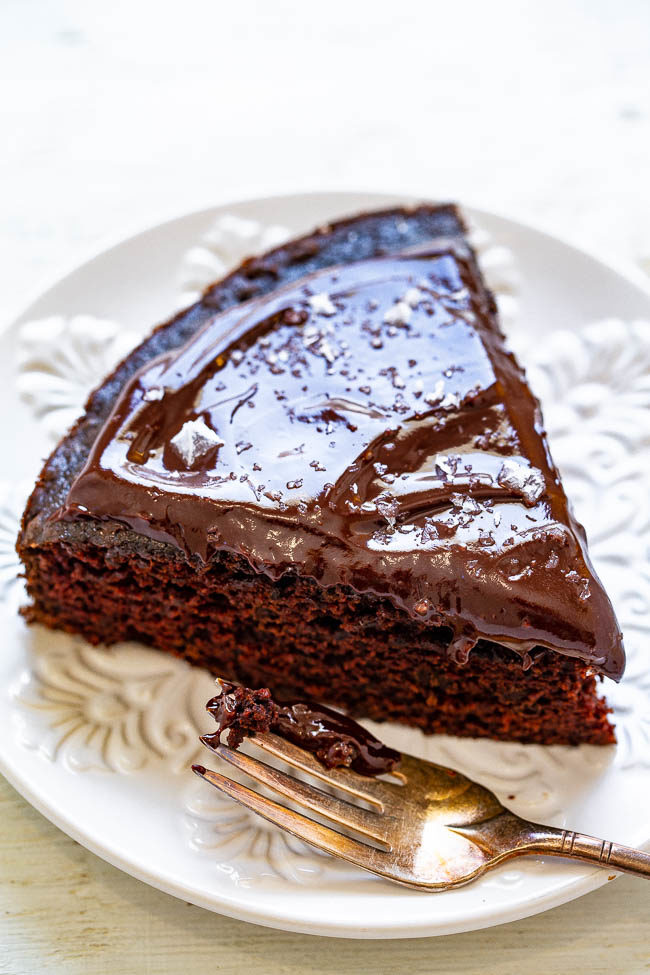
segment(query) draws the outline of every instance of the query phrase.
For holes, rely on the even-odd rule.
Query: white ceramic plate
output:
[[[556,861],[518,860],[464,889],[428,896],[393,886],[315,852],[252,817],[196,779],[189,770],[200,730],[210,728],[202,707],[214,688],[208,675],[135,644],[97,650],[72,637],[25,626],[15,612],[23,596],[12,548],[24,499],[46,453],[77,412],[87,390],[155,322],[166,317],[198,287],[249,250],[272,244],[282,233],[303,231],[331,217],[393,202],[391,197],[360,194],[311,194],[243,202],[190,214],[126,239],[74,270],[40,295],[0,337],[0,408],[4,419],[0,505],[0,580],[3,646],[0,658],[0,768],[17,789],[53,822],[98,855],[152,885],[208,909],[274,927],[326,935],[375,938],[424,936],[469,930],[521,918],[579,896],[608,880],[606,872]],[[650,771],[650,670],[647,665],[650,597],[650,325],[650,292],[630,277],[545,234],[487,213],[475,212],[474,218],[486,234],[479,246],[502,304],[509,333],[543,402],[555,456],[590,538],[595,563],[613,598],[626,636],[630,664],[623,686],[608,688],[618,727],[618,748],[522,746],[436,737],[386,724],[380,734],[391,745],[462,769],[492,788],[520,814],[639,846],[650,840],[647,800]]]

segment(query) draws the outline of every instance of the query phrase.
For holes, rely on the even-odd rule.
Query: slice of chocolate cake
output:
[[[90,398],[86,414],[51,456],[28,505],[18,545],[33,602],[27,618],[82,633],[95,643],[137,638],[250,685],[267,685],[279,697],[305,697],[341,706],[357,716],[400,720],[428,731],[550,743],[613,742],[606,704],[596,694],[596,674],[620,678],[624,664],[621,636],[610,603],[589,563],[583,529],[575,522],[549,454],[539,410],[518,365],[504,347],[492,298],[485,288],[454,207],[423,207],[354,217],[250,262],[208,291],[200,303],[154,332]]]

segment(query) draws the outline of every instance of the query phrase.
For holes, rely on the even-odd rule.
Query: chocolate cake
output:
[[[250,689],[220,679],[221,693],[208,702],[207,709],[217,724],[217,732],[201,736],[201,742],[214,751],[224,734],[229,747],[236,748],[248,737],[260,732],[273,732],[315,755],[326,768],[346,767],[364,775],[375,776],[390,772],[400,763],[400,753],[388,747],[349,717],[315,702],[295,701],[279,703],[274,700],[268,688]]]
[[[435,732],[544,743],[613,742],[606,703],[597,695],[597,676],[619,679],[625,666],[622,640],[612,607],[589,562],[584,532],[573,517],[546,443],[540,410],[500,333],[494,300],[486,289],[454,206],[422,206],[355,216],[250,261],[206,292],[201,301],[152,333],[90,397],[85,414],[48,459],[27,507],[18,544],[32,601],[26,618],[81,634],[96,644],[136,638],[248,685],[267,685],[279,699],[304,697],[340,706],[356,716],[397,720]]]

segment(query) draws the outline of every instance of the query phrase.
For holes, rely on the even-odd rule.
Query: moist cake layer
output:
[[[253,570],[245,558],[221,552],[203,566],[193,567],[179,551],[155,542],[145,557],[134,551],[127,530],[116,528],[104,535],[104,544],[51,545],[29,553],[27,568],[34,600],[29,619],[82,635],[95,644],[135,639],[177,655],[214,673],[254,687],[267,686],[281,699],[307,698],[339,707],[358,717],[400,721],[428,732],[552,744],[611,744],[614,740],[606,703],[597,694],[597,678],[583,661],[541,649],[531,653],[532,665],[525,671],[518,653],[480,640],[463,666],[447,654],[451,631],[417,623],[384,598],[359,595],[344,587],[323,588],[315,581],[288,573],[275,582]]]

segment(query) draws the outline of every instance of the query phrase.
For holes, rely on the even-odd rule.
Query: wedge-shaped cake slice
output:
[[[230,285],[217,285],[185,318],[193,327],[164,326],[91,398],[87,415],[53,456],[28,507],[19,544],[33,601],[29,618],[83,633],[94,642],[136,637],[248,684],[269,686],[277,696],[308,696],[375,719],[395,719],[435,732],[552,743],[612,742],[606,704],[596,694],[596,675],[620,678],[624,665],[621,635],[607,596],[590,565],[584,534],[571,512],[545,439],[540,410],[499,330],[495,309],[453,209],[423,209],[359,217],[289,246],[256,264],[275,277],[266,294],[214,314],[209,308]],[[307,252],[312,272],[299,278],[285,256]],[[61,472],[66,457],[73,459],[72,472]]]

